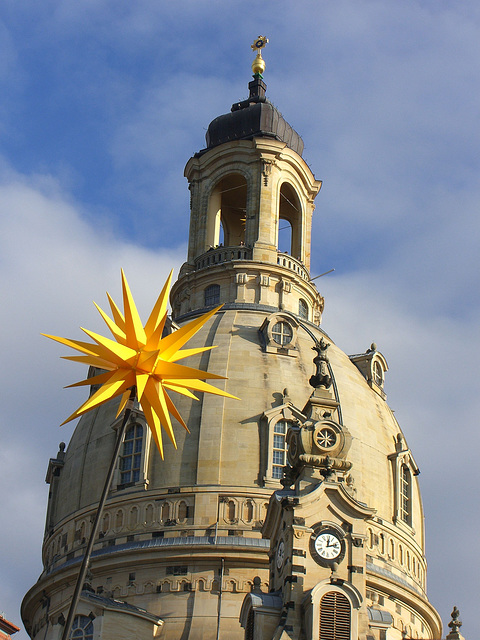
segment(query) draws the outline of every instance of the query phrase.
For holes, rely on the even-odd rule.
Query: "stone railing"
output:
[[[277,264],[280,266],[285,267],[292,270],[300,276],[303,280],[309,281],[310,277],[308,272],[302,263],[287,253],[280,253],[279,251],[277,258]]]
[[[251,247],[241,246],[226,247],[220,246],[209,250],[195,259],[195,270],[197,271],[212,266],[231,261],[244,260],[252,260],[252,251]],[[277,265],[291,270],[304,280],[309,281],[310,277],[308,272],[301,261],[297,260],[287,253],[278,252],[277,257]]]
[[[199,270],[214,265],[236,260],[252,260],[252,249],[248,247],[242,246],[226,247],[220,246],[211,249],[197,258],[195,261],[195,270]]]

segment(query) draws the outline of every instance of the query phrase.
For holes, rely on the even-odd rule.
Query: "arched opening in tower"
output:
[[[280,252],[288,253],[295,258],[303,261],[303,254],[301,225],[302,215],[300,200],[295,190],[291,184],[285,182],[281,185],[279,198],[278,225],[278,237],[277,246]]]
[[[217,183],[210,196],[207,221],[207,247],[228,246],[241,246],[245,244],[247,189],[246,179],[241,174],[229,174]]]
[[[283,253],[291,254],[292,244],[292,226],[289,221],[284,219],[279,219],[278,240],[278,250]]]

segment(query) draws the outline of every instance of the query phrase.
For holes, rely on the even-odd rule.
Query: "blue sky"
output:
[[[207,123],[247,95],[253,38],[263,33],[271,40],[265,52],[267,95],[305,140],[304,157],[323,184],[314,218],[312,276],[334,268],[336,272],[316,282],[326,301],[323,328],[349,354],[365,350],[374,339],[390,364],[386,385],[387,395],[422,471],[421,482],[426,513],[430,599],[447,622],[454,603],[461,609],[466,639],[480,636],[477,603],[480,570],[478,489],[478,420],[480,188],[480,10],[475,2],[367,0],[245,2],[182,0],[176,2],[103,0],[4,0],[0,9],[0,264],[1,310],[4,406],[1,417],[2,513],[13,513],[17,527],[2,526],[0,610],[18,624],[20,598],[38,577],[47,488],[43,481],[48,460],[72,431],[57,426],[80,402],[74,391],[61,388],[79,377],[38,334],[42,332],[79,337],[78,325],[101,328],[91,301],[103,302],[106,288],[117,298],[122,266],[145,310],[151,305],[170,266],[178,268],[185,258],[189,194],[182,170],[189,157],[204,146]]]

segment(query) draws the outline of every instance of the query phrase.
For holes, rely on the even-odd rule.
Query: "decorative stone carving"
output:
[[[457,607],[454,606],[451,616],[452,620],[448,624],[448,626],[451,630],[447,636],[446,635],[446,640],[465,640],[459,630],[462,625],[460,618],[460,613]]]
[[[330,345],[322,337],[319,343],[317,343],[312,348],[318,355],[312,360],[316,366],[316,373],[310,377],[309,384],[315,388],[323,387],[327,389],[331,386],[332,380],[328,368],[328,361],[327,350]]]
[[[264,186],[268,186],[269,177],[270,177],[272,169],[276,161],[272,160],[262,159],[262,172],[264,184]]]

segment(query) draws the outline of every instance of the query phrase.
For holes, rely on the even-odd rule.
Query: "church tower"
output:
[[[348,607],[348,630],[327,640],[395,640],[403,637],[440,638],[441,620],[426,599],[423,512],[417,480],[418,468],[386,400],[384,385],[387,362],[374,345],[363,354],[347,357],[320,328],[324,301],[310,278],[311,227],[315,200],[321,186],[302,157],[303,141],[267,98],[262,54],[267,39],[259,37],[252,46],[256,53],[248,98],[209,123],[205,148],[193,156],[184,168],[191,195],[188,255],[171,293],[172,330],[218,304],[224,305],[188,343],[192,347],[215,345],[219,348],[189,358],[189,365],[226,377],[217,384],[241,400],[205,395],[196,402],[184,397],[174,400],[191,433],[176,429],[177,451],[167,443],[165,461],[160,460],[139,406],[133,410],[73,627],[79,638],[199,640],[288,637],[318,639],[323,597],[333,592],[333,619],[339,606]],[[115,441],[117,404],[112,402],[82,416],[66,450],[63,442],[48,468],[49,496],[43,554],[44,572],[25,597],[21,613],[32,640],[59,639]],[[327,557],[338,544],[337,556]]]

